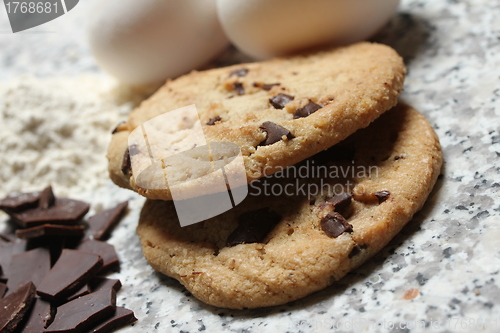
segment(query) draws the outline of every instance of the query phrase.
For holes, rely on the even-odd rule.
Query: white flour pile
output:
[[[133,102],[120,102],[117,97],[117,93],[111,89],[111,84],[103,79],[90,75],[81,77],[50,79],[21,78],[0,84],[0,198],[10,192],[39,190],[51,183],[57,195],[69,195],[76,196],[80,193],[94,191],[108,182],[106,152],[112,130],[119,121],[125,119],[132,106]]]

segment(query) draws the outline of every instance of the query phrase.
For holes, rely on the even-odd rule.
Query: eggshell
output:
[[[384,25],[397,9],[400,0],[217,0],[217,11],[224,30],[229,38],[241,51],[255,58],[265,58],[282,55],[325,44],[343,45],[363,40],[369,37]]]
[[[215,0],[93,0],[89,13],[87,32],[90,46],[95,59],[103,69],[125,83],[135,85],[156,83],[183,74],[206,64],[226,48],[229,43],[220,26],[216,12]]]

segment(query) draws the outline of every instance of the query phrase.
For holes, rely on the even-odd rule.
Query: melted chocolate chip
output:
[[[352,232],[353,228],[351,224],[347,223],[346,219],[340,214],[336,212],[330,212],[320,221],[320,225],[323,231],[330,237],[336,238],[345,232]]]
[[[331,162],[335,162],[352,161],[355,155],[355,151],[353,147],[349,146],[344,146],[336,145],[323,151],[310,158],[320,164],[325,164]]]
[[[382,190],[384,191],[379,191],[373,194],[377,197],[378,201],[379,204],[385,201],[389,198],[390,194],[390,192],[386,190]]]
[[[121,168],[122,173],[126,176],[128,176],[131,172],[131,164],[130,153],[129,148],[127,148],[123,156]]]
[[[285,105],[294,100],[294,97],[289,95],[280,93],[280,94],[277,95],[269,99],[271,105],[277,109],[283,109]]]
[[[294,138],[293,134],[288,130],[287,129],[276,124],[268,121],[266,121],[260,126],[260,130],[261,129],[267,133],[267,137],[264,141],[260,143],[261,146],[265,146],[273,144],[283,139],[283,136],[286,136],[289,140]]]
[[[323,107],[324,106],[322,106],[311,101],[309,101],[309,103],[305,106],[302,108],[296,110],[294,114],[294,119],[305,117],[309,116],[310,115]]]
[[[266,91],[270,91],[274,86],[278,86],[282,84],[279,83],[273,83],[269,84],[263,84],[261,87],[262,89]]]
[[[350,205],[352,196],[351,194],[344,192],[332,196],[334,197],[328,199],[326,200],[334,205],[334,211],[341,213]]]
[[[246,243],[261,243],[263,240],[271,230],[281,219],[280,215],[266,208],[263,208],[258,210],[252,211],[241,215],[238,220],[240,225],[230,234],[227,240],[227,246],[233,246]]]
[[[351,251],[348,256],[350,258],[351,258],[361,253],[361,251],[367,248],[367,246],[362,244],[356,244]]]
[[[55,205],[55,197],[51,186],[49,186],[43,190],[40,195],[39,206],[42,209],[47,209]]]
[[[214,117],[210,119],[209,120],[206,124],[211,126],[214,125],[215,125],[215,123],[221,120],[221,117],[219,116],[215,116],[217,117]]]
[[[241,77],[246,76],[249,70],[246,68],[241,68],[232,71],[229,76],[236,76]]]
[[[236,91],[238,95],[243,95],[245,94],[245,90],[242,83],[238,82],[237,82],[233,84],[233,87],[235,91]]]

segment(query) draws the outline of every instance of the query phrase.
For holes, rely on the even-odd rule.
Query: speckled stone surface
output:
[[[408,69],[408,74],[402,99],[422,112],[434,126],[443,146],[445,162],[440,178],[426,205],[391,243],[370,261],[344,278],[335,285],[304,299],[283,306],[247,311],[235,311],[208,306],[196,300],[176,281],[156,273],[146,264],[134,231],[143,200],[134,193],[118,189],[113,184],[98,190],[110,199],[100,203],[104,208],[126,198],[131,199],[130,212],[116,230],[110,242],[116,246],[121,259],[121,272],[110,276],[121,279],[124,288],[118,293],[117,304],[133,309],[139,320],[134,326],[126,327],[118,332],[333,332],[460,332],[500,332],[500,19],[500,2],[483,0],[468,1],[452,0],[403,0],[398,14],[375,39],[393,46],[404,56]],[[68,75],[98,71],[85,43],[82,22],[84,3],[71,12],[50,24],[35,29],[31,32],[11,35],[4,16],[0,17],[0,80],[4,81],[28,73],[39,76]]]

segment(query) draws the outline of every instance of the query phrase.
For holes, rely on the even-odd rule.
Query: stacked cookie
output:
[[[324,288],[342,277],[381,249],[422,206],[437,179],[442,161],[438,139],[427,121],[417,111],[406,105],[396,105],[404,80],[405,68],[401,58],[390,47],[364,42],[336,49],[188,74],[168,83],[131,114],[128,120],[115,129],[108,153],[110,176],[117,185],[132,189],[148,198],[141,215],[138,231],[146,258],[155,269],[178,280],[200,300],[216,306],[232,308],[251,308],[283,304]],[[192,225],[180,227],[178,208],[190,200],[218,205],[211,199],[221,191],[214,175],[221,168],[234,207],[225,212]],[[152,144],[145,124],[159,117],[179,130],[162,143]],[[197,107],[199,119],[169,116],[167,112],[193,104]],[[215,149],[220,141],[239,147],[237,154]],[[201,154],[196,135],[201,130],[207,145],[206,154]],[[231,179],[242,179],[249,185],[231,187]],[[243,165],[244,176],[238,175],[236,167],[230,166],[238,161]],[[243,187],[246,199],[234,200]],[[183,205],[184,209],[198,210],[197,205]],[[168,131],[157,126],[157,133]],[[181,160],[175,153],[186,153]]]

